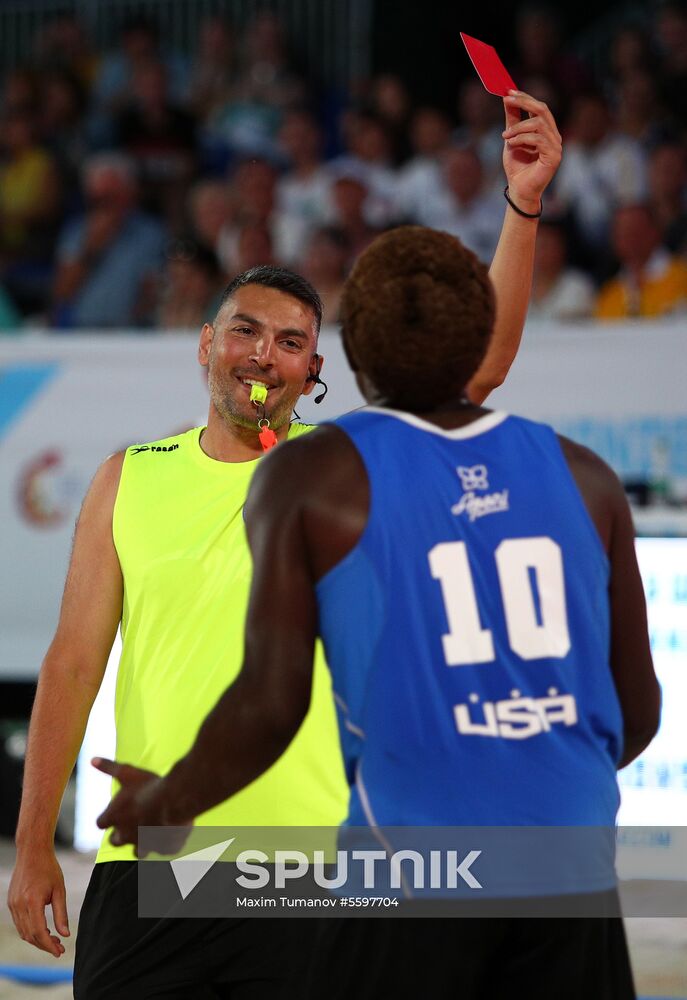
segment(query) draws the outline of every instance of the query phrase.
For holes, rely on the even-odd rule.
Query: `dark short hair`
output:
[[[273,265],[258,265],[237,275],[224,290],[218,309],[218,314],[227,302],[239,288],[254,284],[277,290],[294,297],[310,308],[315,316],[316,331],[319,332],[322,319],[323,306],[319,294],[311,284],[302,276],[284,267]]]
[[[341,305],[342,333],[347,352],[355,367],[367,375],[389,403],[400,408],[422,411],[459,396],[479,366],[487,348],[495,316],[495,299],[486,266],[453,235],[418,226],[401,226],[379,236],[359,258],[345,285]]]

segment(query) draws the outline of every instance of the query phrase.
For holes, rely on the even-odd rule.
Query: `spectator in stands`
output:
[[[633,317],[657,317],[687,311],[687,263],[673,256],[661,244],[660,231],[648,204],[626,205],[616,211],[613,221],[612,234],[613,248],[620,266],[618,276],[603,285],[598,295],[595,310],[596,318],[606,320]]]
[[[197,182],[191,190],[187,202],[187,220],[193,239],[204,248],[214,253],[224,268],[229,271],[232,265],[230,260],[231,246],[230,230],[235,214],[227,182],[217,179],[205,179]]]
[[[454,145],[472,147],[479,157],[483,170],[485,186],[489,187],[496,183],[502,188],[503,122],[503,109],[477,78],[468,78],[462,85],[459,92],[458,103],[459,126],[453,135]]]
[[[199,27],[198,42],[191,73],[189,92],[190,105],[197,117],[202,121],[206,121],[220,108],[224,106],[236,78],[236,41],[233,28],[225,17],[219,14],[213,14],[203,18]]]
[[[37,110],[39,101],[39,77],[34,71],[26,67],[19,67],[10,71],[4,79],[2,86],[2,93],[0,99],[0,113],[9,113],[16,111],[24,113],[35,114]]]
[[[656,145],[676,136],[676,129],[660,101],[655,76],[645,70],[635,70],[627,72],[617,86],[614,125],[618,134],[626,136],[640,144],[646,153]]]
[[[230,209],[229,217],[222,226],[218,236],[217,253],[222,266],[228,275],[239,273],[238,260],[247,256],[253,259],[252,247],[262,243],[269,251],[269,262],[279,258],[276,248],[278,234],[275,224],[275,211],[277,171],[271,163],[263,159],[249,159],[240,162],[231,175],[228,186]],[[243,230],[254,225],[257,229],[243,236],[248,248],[244,253],[240,251],[239,246]],[[267,233],[266,239],[262,231]]]
[[[54,286],[52,316],[53,325],[63,328],[126,328],[149,325],[152,316],[155,279],[161,265],[165,234],[159,222],[139,210],[138,191],[134,165],[129,159],[118,153],[104,153],[87,160],[84,170],[85,213],[65,227],[58,247],[58,268]]]
[[[87,93],[77,77],[64,70],[53,70],[43,76],[41,82],[39,118],[39,132],[43,144],[53,156],[63,189],[63,204],[67,215],[81,208],[80,174],[82,164],[92,149],[86,119]]]
[[[309,232],[315,222],[323,222],[319,206],[315,218],[307,217],[302,223],[295,214],[280,211],[278,203],[277,171],[273,165],[264,159],[253,159],[241,163],[235,171],[231,181],[231,196],[233,203],[233,223],[222,228],[219,251],[223,263],[233,262],[229,268],[230,273],[237,273],[241,270],[236,263],[238,257],[246,257],[238,248],[240,232],[247,226],[255,225],[259,229],[249,237],[250,246],[263,240],[260,230],[265,229],[269,235],[270,259],[281,264],[293,263],[301,254]],[[314,201],[317,201],[317,192],[313,191]],[[252,265],[246,263],[246,269]]]
[[[313,232],[302,257],[298,264],[298,269],[317,289],[323,304],[323,323],[337,323],[339,318],[340,301],[351,255],[348,241],[344,232],[334,227],[324,227]]]
[[[344,114],[342,124],[345,147],[344,153],[329,163],[335,172],[346,171],[359,176],[367,188],[368,194],[365,209],[368,220],[372,226],[383,227],[394,221],[397,195],[397,177],[393,162],[392,141],[385,124],[379,117],[365,110],[353,109]]]
[[[305,83],[295,71],[287,46],[283,25],[274,13],[263,10],[248,25],[241,43],[238,47],[239,61],[237,76],[222,106],[218,107],[207,124],[208,142],[213,145],[223,141],[228,156],[244,157],[252,155],[272,159],[278,157],[277,134],[285,110],[306,103],[308,95]]]
[[[530,80],[537,78],[545,80],[564,106],[581,90],[589,86],[589,75],[587,69],[576,56],[564,50],[562,43],[563,34],[560,13],[553,6],[535,3],[520,8],[516,16],[515,32],[518,54],[513,68],[514,78],[522,88],[526,80],[530,86]]]
[[[101,64],[92,90],[93,108],[92,130],[102,144],[111,143],[113,119],[133,97],[137,69],[155,62],[162,62],[166,69],[170,93],[173,100],[182,102],[187,98],[188,84],[188,66],[185,58],[161,47],[156,25],[146,17],[136,16],[126,21],[122,27],[119,47],[105,57]]]
[[[370,110],[384,125],[391,144],[391,156],[393,165],[397,167],[406,161],[411,154],[409,139],[409,128],[412,115],[412,102],[405,83],[398,75],[391,73],[381,73],[372,79],[369,91],[369,100]]]
[[[627,76],[635,72],[645,72],[654,73],[656,69],[656,54],[652,48],[650,33],[645,25],[633,24],[623,24],[614,34],[609,45],[609,65],[608,69],[610,77],[608,87],[611,92]]]
[[[240,49],[241,61],[235,94],[238,99],[247,99],[280,108],[292,107],[303,103],[306,96],[304,80],[296,71],[294,60],[289,49],[284,25],[276,13],[263,9],[253,17],[246,28]]]
[[[73,12],[61,11],[38,32],[34,40],[32,66],[41,73],[67,74],[76,78],[83,89],[88,92],[96,78],[101,58],[94,52],[92,43],[83,24]]]
[[[0,168],[0,241],[3,257],[12,259],[31,254],[33,242],[42,228],[54,222],[59,202],[59,186],[54,161],[48,152],[37,143],[35,135],[35,123],[29,111],[17,108],[3,115],[0,137],[3,158]]]
[[[115,128],[118,146],[135,160],[141,185],[141,202],[146,209],[162,217],[172,231],[179,231],[181,227],[185,191],[195,171],[196,155],[195,118],[171,98],[166,66],[156,59],[135,66],[132,94],[116,118]]]
[[[299,109],[287,112],[278,135],[280,149],[288,161],[288,170],[277,180],[276,195],[276,211],[279,218],[280,240],[279,258],[286,263],[293,264],[302,252],[310,232],[315,228],[322,225],[331,211],[331,174],[322,157],[323,136],[315,118],[309,111]]]
[[[143,206],[162,212],[168,236],[191,229],[199,242],[216,253],[225,272],[235,273],[239,256],[253,259],[261,248],[278,262],[297,267],[311,241],[336,257],[336,239],[320,242],[322,226],[340,228],[352,256],[364,248],[379,229],[403,221],[416,221],[458,233],[486,260],[492,255],[502,218],[500,106],[471,75],[460,92],[460,136],[476,151],[483,167],[480,180],[471,152],[448,150],[452,122],[441,112],[426,107],[411,115],[413,99],[398,76],[383,72],[347,98],[358,102],[344,115],[344,156],[323,161],[324,133],[309,107],[327,108],[330,141],[341,97],[321,104],[290,53],[285,27],[277,14],[261,7],[239,35],[222,14],[212,13],[201,22],[191,76],[187,61],[161,43],[157,26],[138,14],[123,26],[120,46],[103,58],[96,54],[77,16],[59,13],[36,33],[31,66],[10,71],[3,80],[0,109],[11,113],[0,142],[8,151],[16,131],[11,116],[35,122],[41,146],[32,139],[33,159],[10,153],[0,171],[0,200],[4,181],[6,210],[0,217],[0,277],[23,313],[41,311],[52,285],[52,255],[61,214],[79,212],[83,203],[79,180],[84,159],[113,140],[140,162],[142,186],[131,215]],[[556,91],[568,98],[577,90],[567,128],[566,155],[546,204],[570,212],[575,259],[590,266],[597,280],[609,274],[611,218],[618,207],[649,199],[666,248],[678,254],[686,252],[685,155],[680,144],[687,120],[682,94],[687,78],[687,6],[668,0],[653,17],[656,46],[652,46],[651,15],[637,11],[647,24],[624,24],[613,36],[604,86],[608,101],[588,92],[587,69],[565,51],[559,18],[550,8],[526,7],[517,16],[515,36],[519,54],[512,67],[518,84],[550,103]],[[16,231],[22,201],[30,206],[23,238],[29,258],[8,248],[7,231]],[[91,246],[109,228],[99,210],[89,203]],[[76,293],[61,299],[57,317],[72,324]],[[556,258],[558,234],[542,236],[540,254]],[[96,122],[108,126],[93,133],[87,99],[90,86]],[[50,165],[43,184],[32,172],[41,158]],[[491,171],[499,180],[498,197],[488,201]],[[198,141],[211,134],[208,123],[219,128],[220,143]],[[556,281],[543,263],[540,272],[542,286]],[[133,313],[152,315],[139,297]],[[194,176],[205,179],[189,194]],[[665,114],[664,100],[680,120]],[[63,260],[56,287],[62,288]],[[33,184],[37,197],[24,196]],[[96,255],[86,254],[92,271]],[[407,151],[412,158],[398,166]]]
[[[277,169],[268,161],[255,158],[241,162],[230,179],[238,218],[240,222],[256,222],[269,225],[276,202]]]
[[[504,214],[502,194],[485,185],[483,168],[475,149],[452,147],[444,154],[442,184],[433,198],[424,204],[417,222],[455,235],[484,262],[491,262],[499,238]]]
[[[356,170],[352,164],[340,164],[335,170],[332,188],[332,210],[330,224],[343,232],[350,250],[350,257],[346,267],[351,266],[356,257],[364,250],[381,231],[369,221],[367,207],[369,196],[369,189],[361,170]]]
[[[413,155],[409,161],[400,168],[397,178],[396,191],[397,206],[396,213],[400,220],[410,220],[420,218],[423,211],[422,206],[434,197],[437,190],[442,185],[442,158],[450,143],[451,133],[451,122],[447,115],[438,109],[430,107],[421,107],[414,113],[410,126],[410,142]]]
[[[0,166],[0,261],[4,282],[24,312],[33,312],[44,307],[50,275],[51,259],[58,226],[61,191],[55,163],[51,155],[35,140],[35,123],[30,111],[17,108],[4,114],[0,126],[0,146],[3,156]]]
[[[240,160],[229,174],[228,187],[231,196],[235,202],[237,211],[243,219],[266,221],[274,210],[276,195],[277,169],[271,161],[254,157]]]
[[[681,142],[668,142],[657,146],[650,155],[648,170],[649,186],[649,198],[654,218],[660,230],[662,244],[673,253],[683,255],[687,249],[687,151]]]
[[[592,280],[585,274],[568,266],[568,252],[566,231],[562,222],[542,220],[539,225],[537,236],[533,282],[528,317],[532,318],[562,322],[591,318],[595,297],[595,289]]]
[[[687,108],[684,96],[687,89],[687,10],[683,3],[668,2],[657,9],[655,29],[660,58],[659,67],[660,90],[663,102],[672,115],[683,127],[687,126]]]
[[[226,275],[230,279],[236,275],[262,264],[275,264],[280,262],[275,259],[270,228],[262,222],[255,221],[246,223],[238,230],[234,268]]]
[[[606,102],[600,94],[587,92],[574,98],[568,123],[568,135],[565,154],[555,182],[555,193],[560,202],[570,211],[579,236],[593,256],[598,259],[607,249],[610,222],[616,206],[640,200],[646,196],[646,174],[644,153],[636,140],[613,133],[610,112]]]
[[[206,322],[211,322],[216,314],[225,280],[220,270],[215,253],[188,237],[175,240],[167,252],[167,258],[161,284],[161,294],[154,325],[164,331],[184,329],[196,331]]]

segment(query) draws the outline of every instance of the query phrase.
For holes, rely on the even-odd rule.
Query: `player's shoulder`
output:
[[[557,436],[565,460],[606,548],[608,547],[612,526],[620,521],[631,523],[631,517],[624,488],[616,473],[598,454],[586,447],[563,436]]]
[[[624,494],[623,486],[613,469],[595,452],[589,448],[562,435],[556,435],[566,461],[572,470],[578,470],[598,484],[612,492],[620,492]]]
[[[89,515],[95,512],[105,513],[109,518],[113,510],[121,479],[123,466],[126,454],[126,448],[116,452],[107,457],[99,466],[90,484],[84,500],[80,517],[82,522],[85,514]]]
[[[126,455],[126,449],[122,449],[108,456],[100,465],[92,481],[91,490],[95,488],[106,492],[112,489],[116,491],[121,475],[123,465]]]
[[[334,424],[313,425],[300,425],[304,429],[293,435],[293,424],[288,440],[271,450],[260,462],[252,481],[251,493],[253,498],[268,497],[273,504],[277,497],[282,504],[294,503],[299,506],[316,499],[318,495],[331,489],[332,483],[356,474],[363,468],[359,454],[348,435]]]

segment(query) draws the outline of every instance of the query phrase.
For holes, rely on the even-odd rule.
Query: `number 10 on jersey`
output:
[[[513,652],[525,660],[565,657],[570,648],[562,554],[560,546],[548,536],[503,540],[494,552],[509,644]],[[495,657],[492,631],[482,625],[466,544],[461,541],[438,543],[427,555],[432,576],[440,582],[449,631],[441,637],[447,666],[456,666],[493,662]]]

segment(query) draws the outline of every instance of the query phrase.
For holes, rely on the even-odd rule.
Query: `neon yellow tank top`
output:
[[[124,601],[121,628],[123,645],[116,686],[117,760],[164,774],[193,744],[200,724],[238,673],[242,664],[244,623],[252,574],[242,510],[256,462],[226,463],[208,458],[199,444],[202,427],[187,433],[127,450],[114,509],[113,535],[124,578]],[[230,799],[197,818],[198,824],[217,826],[338,826],[347,812],[348,789],[343,768],[329,673],[318,643],[310,711],[289,749],[265,774]],[[131,847],[113,848],[106,833],[96,861],[135,859]],[[288,437],[294,437],[312,428],[294,423]]]

